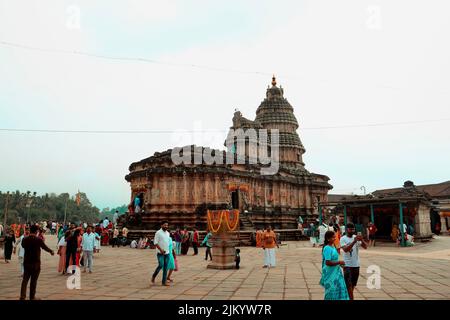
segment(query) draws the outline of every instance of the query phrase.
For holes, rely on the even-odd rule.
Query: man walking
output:
[[[196,228],[193,228],[192,239],[192,244],[194,252],[193,256],[198,254],[199,236],[198,232]]]
[[[172,241],[169,232],[167,231],[168,227],[168,222],[164,221],[161,225],[161,229],[156,232],[154,239],[154,245],[156,246],[157,254],[158,265],[153,274],[151,281],[153,285],[155,283],[155,279],[162,268],[163,270],[162,286],[171,286],[167,282],[167,275],[169,260],[169,242]]]
[[[355,225],[351,222],[347,224],[346,232],[345,236],[341,237],[340,244],[343,251],[344,267],[344,278],[347,288],[348,293],[350,300],[354,299],[353,291],[357,284],[359,276],[360,265],[359,256],[359,247],[364,247],[362,248],[367,249],[367,244],[363,238],[360,234],[354,236],[355,229]]]
[[[35,225],[30,226],[30,235],[24,238],[23,239],[21,245],[25,251],[24,258],[24,274],[21,287],[21,292],[20,299],[25,301],[26,295],[26,290],[31,277],[30,288],[30,294],[29,296],[30,300],[37,300],[35,296],[38,278],[40,273],[41,263],[40,257],[41,255],[41,248],[48,252],[53,256],[54,255],[54,251],[47,247],[43,240],[37,237],[36,234],[39,228]]]
[[[212,260],[211,249],[212,245],[210,241],[211,236],[212,238],[212,233],[208,230],[206,235],[202,243],[203,246],[206,246],[205,259],[206,261],[208,258],[209,255],[211,262]]]
[[[92,233],[92,229],[90,225],[87,228],[87,232],[83,234],[82,239],[81,247],[83,252],[84,260],[84,268],[83,272],[86,272],[86,268],[90,269],[89,270],[89,273],[92,273],[93,253],[95,245],[96,237],[94,233]]]

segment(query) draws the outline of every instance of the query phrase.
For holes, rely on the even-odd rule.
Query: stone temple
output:
[[[254,129],[257,133],[261,129],[267,129],[269,134],[278,129],[279,168],[275,174],[260,174],[266,165],[251,160],[255,150],[249,145],[245,143],[245,150],[232,142],[232,147],[222,151],[196,146],[185,147],[181,154],[185,156],[186,149],[191,151],[190,161],[175,164],[171,156],[173,149],[162,152],[156,152],[153,156],[131,164],[125,178],[131,185],[131,202],[126,216],[127,224],[131,229],[152,230],[159,228],[160,221],[168,220],[172,228],[179,227],[195,227],[201,230],[206,230],[206,214],[208,209],[239,209],[241,216],[241,229],[252,229],[270,224],[277,229],[297,229],[297,222],[299,215],[305,220],[316,219],[318,212],[318,203],[327,201],[328,190],[332,189],[327,176],[309,172],[305,167],[303,160],[305,149],[297,132],[299,125],[294,113],[294,109],[284,96],[284,89],[277,84],[274,76],[271,84],[266,91],[266,96],[257,109],[255,120],[245,119],[239,111],[235,112],[230,131]],[[194,163],[194,158],[206,151],[213,155],[243,160],[232,163],[208,163],[203,159]],[[136,197],[140,198],[141,210],[135,214],[134,201]],[[230,142],[233,136],[229,135],[226,142]],[[272,153],[269,147],[268,154]]]

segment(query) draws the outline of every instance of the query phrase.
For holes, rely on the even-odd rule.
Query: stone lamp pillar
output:
[[[208,225],[209,229],[213,235],[211,239],[212,247],[212,262],[206,267],[213,269],[235,269],[235,248],[238,244],[237,235],[236,231],[239,226],[239,210],[213,210],[208,212]]]

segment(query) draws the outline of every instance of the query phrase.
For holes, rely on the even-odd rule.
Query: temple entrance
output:
[[[239,210],[239,192],[240,191],[236,190],[232,192],[231,193],[232,208],[235,209]]]

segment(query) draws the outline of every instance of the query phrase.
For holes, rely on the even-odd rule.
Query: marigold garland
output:
[[[221,224],[223,212],[221,211],[209,211],[208,209],[208,224],[210,229],[213,233],[217,233],[219,231]],[[218,227],[214,228],[214,226],[215,225]]]
[[[229,232],[235,231],[239,225],[239,210],[222,210],[212,211],[208,210],[207,212],[209,229],[214,233],[218,232],[222,226],[226,226]]]
[[[226,211],[226,221],[229,231],[233,231],[238,227],[239,223],[239,211],[237,210],[229,210],[231,211]],[[231,222],[230,215],[232,215],[233,216],[232,223],[229,222]]]

